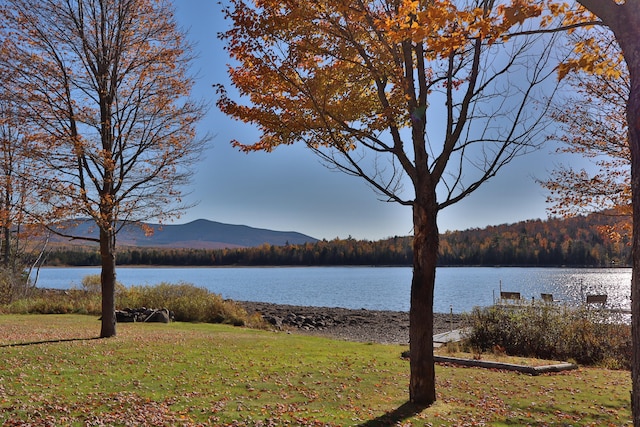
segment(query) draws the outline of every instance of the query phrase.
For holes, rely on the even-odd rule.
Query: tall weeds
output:
[[[187,283],[172,284],[164,283],[153,286],[138,286],[126,287],[116,283],[116,305],[118,309],[131,308],[166,308],[173,311],[176,321],[192,322],[223,323],[241,326],[264,327],[261,317],[251,316],[238,304],[230,300],[225,300],[219,295]],[[0,310],[10,313],[26,314],[30,313],[47,314],[57,314],[76,313],[101,315],[100,277],[96,275],[83,277],[81,289],[57,290],[48,290],[36,289],[27,296],[0,307]]]
[[[226,323],[241,326],[246,324],[248,320],[246,311],[235,302],[223,299],[220,295],[212,293],[206,289],[185,283],[176,284],[163,283],[153,286],[135,286],[127,289],[116,297],[117,306],[133,308],[142,307],[167,308],[174,312],[175,320],[189,322]]]
[[[573,360],[581,364],[602,366],[618,369],[630,369],[631,357],[631,339],[630,326],[617,316],[608,311],[586,307],[574,308],[564,307],[551,304],[543,304],[531,306],[475,308],[467,317],[467,324],[471,327],[467,342],[474,351],[485,352],[497,347],[503,348],[510,355],[560,360]]]

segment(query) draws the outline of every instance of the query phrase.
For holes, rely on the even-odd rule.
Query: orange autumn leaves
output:
[[[428,41],[431,54],[438,56],[447,56],[452,51],[465,49],[471,41],[477,38],[488,40],[492,42],[509,38],[508,32],[515,26],[523,24],[526,20],[540,16],[544,11],[543,4],[520,0],[515,0],[509,4],[501,4],[493,8],[488,5],[482,7],[481,2],[459,6],[460,2],[444,1],[434,1],[426,3],[418,1],[407,1],[403,2],[396,16],[385,21],[385,25],[389,31],[393,31],[399,39],[410,39],[417,42]]]
[[[234,62],[229,68],[229,75],[239,94],[247,97],[248,103],[240,103],[221,85],[217,86],[219,96],[218,105],[223,112],[244,122],[257,124],[262,135],[258,143],[232,142],[243,151],[271,151],[277,146],[303,141],[313,148],[328,146],[348,151],[363,143],[368,135],[411,126],[412,115],[416,107],[411,105],[410,72],[423,73],[431,81],[436,61],[471,50],[478,39],[489,45],[519,35],[525,22],[535,20],[539,29],[573,25],[586,19],[581,9],[572,9],[567,3],[515,0],[497,5],[481,2],[458,2],[447,0],[389,2],[385,1],[342,2],[338,1],[308,2],[261,0],[252,1],[236,0],[225,11],[227,19],[233,23],[232,28],[221,35]],[[421,56],[419,70],[411,70],[408,45],[419,44],[425,48],[410,55]],[[447,83],[458,88],[462,82],[455,79]]]
[[[5,51],[0,66],[5,78],[2,85],[11,91],[14,108],[34,143],[30,156],[40,172],[32,175],[31,187],[39,189],[53,214],[40,220],[56,221],[66,216],[90,216],[106,229],[113,228],[114,215],[129,219],[154,217],[167,218],[177,212],[172,206],[182,193],[180,186],[187,182],[188,169],[200,152],[202,143],[196,136],[195,126],[207,107],[190,98],[194,80],[189,71],[193,48],[175,22],[170,4],[144,0],[123,0],[108,2],[89,0],[65,2],[61,1],[11,0],[0,6],[0,18],[5,37],[3,45]]]
[[[629,75],[619,47],[608,30],[588,29],[589,38],[577,38],[572,56],[560,66],[559,71],[572,90],[572,95],[561,98],[553,117],[562,130],[553,137],[565,144],[558,151],[563,153],[578,154],[593,164],[589,171],[566,165],[556,166],[549,179],[541,183],[550,193],[547,201],[551,203],[549,211],[552,215],[569,216],[604,210],[609,215],[628,217],[628,221],[616,226],[603,227],[603,232],[616,240],[631,235],[631,179],[630,172],[631,154],[629,149],[626,107],[630,89]]]
[[[259,142],[252,145],[235,144],[245,150],[271,150],[278,145],[304,140],[312,146],[328,143],[348,149],[353,145],[348,137],[358,132],[354,123],[362,124],[371,129],[382,129],[386,127],[386,117],[396,117],[391,111],[398,107],[390,105],[387,114],[377,103],[376,87],[371,80],[371,74],[376,75],[381,86],[389,73],[396,73],[397,66],[387,46],[377,44],[376,40],[383,35],[381,30],[367,22],[369,11],[339,4],[329,8],[327,3],[305,2],[258,2],[253,6],[237,1],[234,10],[227,10],[227,17],[235,23],[234,28],[223,36],[228,42],[227,50],[240,65],[229,69],[232,81],[241,94],[249,98],[251,106],[241,105],[230,98],[225,88],[217,87],[221,97],[218,104],[224,112],[246,122],[258,123],[263,135]]]

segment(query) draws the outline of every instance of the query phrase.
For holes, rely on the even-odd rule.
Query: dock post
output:
[[[453,330],[453,312],[452,305],[450,305],[450,332],[454,331]]]

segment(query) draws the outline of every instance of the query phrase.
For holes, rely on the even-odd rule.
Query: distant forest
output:
[[[439,266],[583,266],[602,267],[630,265],[631,248],[627,238],[613,239],[601,228],[622,223],[628,219],[596,214],[566,219],[532,220],[478,229],[448,232],[441,235],[440,243]],[[365,240],[345,239],[324,240],[313,243],[280,246],[264,245],[256,247],[236,249],[194,249],[121,247],[117,255],[117,265],[217,266],[308,266],[365,265],[410,266],[412,262],[412,237],[394,237],[374,242]],[[46,266],[100,266],[100,258],[97,248],[73,246],[64,248],[56,248],[47,255]]]

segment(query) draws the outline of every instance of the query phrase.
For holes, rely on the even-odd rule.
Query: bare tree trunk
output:
[[[2,225],[2,265],[6,268],[10,268],[11,254],[11,240],[10,229],[8,225]]]
[[[430,197],[425,201],[425,197],[418,197],[413,209],[414,223],[414,237],[413,248],[414,254],[410,312],[410,401],[420,405],[430,405],[436,401],[435,373],[435,364],[433,352],[433,309],[435,278],[439,239],[437,223],[437,206],[434,197]]]
[[[100,233],[101,271],[102,303],[102,321],[100,337],[105,338],[116,336],[115,299],[116,266],[115,259],[115,235],[113,229],[105,229],[101,226]]]
[[[2,206],[0,206],[0,209],[7,213],[7,218],[3,222],[3,224],[1,228],[2,232],[2,241],[0,244],[0,252],[2,255],[2,265],[6,268],[8,268],[10,263],[10,231],[8,218],[9,218],[8,212],[10,211],[10,197],[9,182],[10,178],[9,176],[5,176],[6,183],[2,184],[6,187],[3,190],[4,194],[4,198]]]
[[[36,259],[29,266],[27,273],[27,277],[32,277],[33,270],[35,270],[35,274],[32,281],[31,281],[30,285],[35,288],[37,285],[40,269],[42,265],[47,249],[48,244],[50,239],[50,234],[47,232],[45,240],[40,250]]]
[[[10,222],[8,218],[6,218],[3,228],[4,250],[4,256],[3,263],[5,267],[9,267],[11,260],[11,229]],[[5,189],[5,193],[4,208],[7,212],[11,212],[11,180],[12,178],[9,173],[7,184],[7,188]]]

